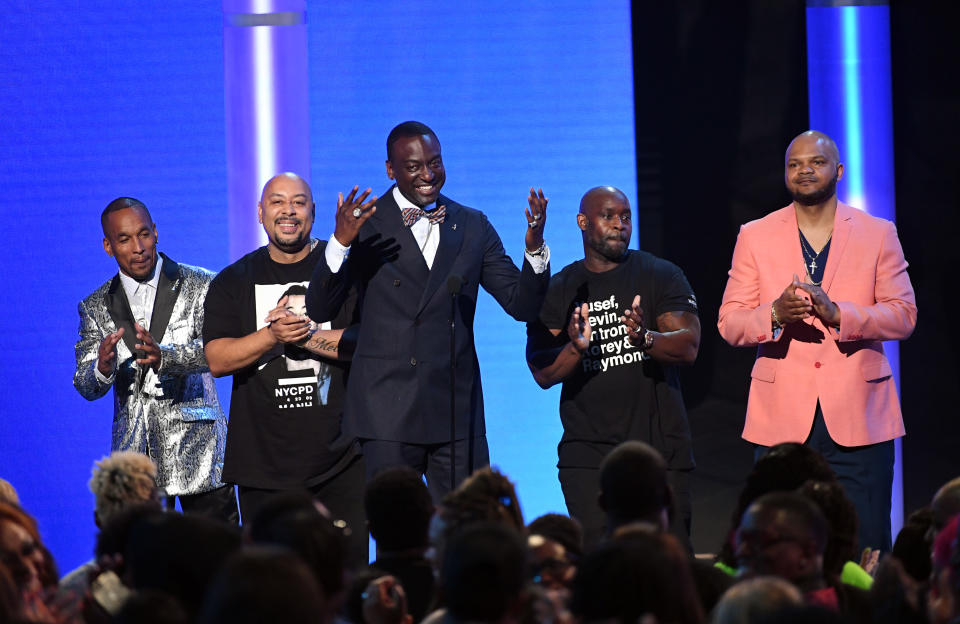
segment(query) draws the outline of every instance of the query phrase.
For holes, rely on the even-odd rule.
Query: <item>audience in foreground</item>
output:
[[[96,497],[94,520],[99,530],[93,559],[61,581],[35,521],[18,503],[14,486],[0,480],[0,622],[36,622],[60,624],[214,624],[268,622],[334,624],[589,624],[780,624],[794,622],[874,624],[955,624],[960,621],[960,550],[957,534],[960,478],[945,483],[928,506],[910,515],[891,552],[865,568],[854,564],[857,514],[822,459],[802,445],[778,445],[756,464],[739,499],[740,515],[735,521],[719,568],[692,556],[669,531],[673,498],[662,457],[649,445],[632,441],[616,447],[603,462],[597,498],[606,515],[605,541],[585,552],[579,523],[564,515],[546,514],[525,525],[516,489],[508,477],[494,468],[481,468],[445,497],[436,510],[422,479],[409,469],[391,469],[374,476],[364,495],[368,527],[348,527],[308,493],[286,492],[270,497],[243,527],[161,510],[149,458],[118,452],[96,463],[89,486]],[[368,530],[377,541],[377,559],[371,566],[351,570],[346,545],[349,532]]]

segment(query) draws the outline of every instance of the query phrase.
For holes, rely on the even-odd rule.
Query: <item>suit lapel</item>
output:
[[[105,302],[107,310],[117,329],[124,328],[122,339],[131,353],[135,353],[136,335],[134,327],[134,318],[121,282],[119,274],[117,274],[112,281],[105,296]]]
[[[425,284],[428,274],[428,269],[416,240],[409,228],[403,225],[401,210],[394,199],[391,187],[381,198],[382,203],[370,221],[374,229],[382,238],[380,242],[393,238],[396,243],[402,249],[394,263],[395,267],[404,274],[414,277],[420,285]]]
[[[162,254],[163,261],[159,278],[151,319],[151,326],[149,330],[151,335],[157,343],[161,342],[179,293],[182,283],[178,264]]]
[[[836,273],[853,226],[851,211],[856,209],[838,201],[833,232],[822,285],[823,290],[829,294],[830,288]]]
[[[789,249],[790,274],[782,277],[784,288],[794,274],[802,281],[807,281],[807,270],[800,242],[798,224],[795,210],[792,204],[782,210],[783,236],[780,244],[775,247],[779,256],[780,249]]]
[[[429,275],[426,287],[423,292],[418,308],[418,314],[423,310],[441,284],[445,283],[450,273],[453,263],[461,248],[464,235],[462,220],[464,213],[457,205],[447,198],[441,196],[437,202],[447,207],[445,219],[438,229],[440,237],[438,248]]]

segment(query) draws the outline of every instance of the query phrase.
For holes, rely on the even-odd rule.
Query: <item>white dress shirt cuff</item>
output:
[[[335,237],[331,233],[324,251],[325,259],[332,273],[337,273],[340,269],[345,259],[349,256],[350,246],[344,246],[339,243]]]
[[[98,382],[104,385],[109,385],[113,384],[115,376],[115,371],[108,377],[103,376],[98,367],[99,359],[95,360],[93,365],[94,367],[95,376]]]
[[[537,274],[541,274],[546,270],[549,264],[550,254],[549,246],[544,245],[544,249],[543,253],[535,256],[525,250],[524,254],[526,259],[531,265],[536,275]]]

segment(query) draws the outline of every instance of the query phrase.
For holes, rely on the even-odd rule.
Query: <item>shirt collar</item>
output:
[[[427,212],[432,211],[435,207],[436,203],[430,204],[421,208],[408,200],[399,190],[399,188],[395,185],[392,190],[393,196],[400,210],[407,208],[417,208]]]

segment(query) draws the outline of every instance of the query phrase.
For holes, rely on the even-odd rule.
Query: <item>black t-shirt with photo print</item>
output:
[[[359,452],[357,442],[339,437],[348,363],[318,358],[297,347],[278,345],[255,363],[234,373],[223,475],[223,481],[256,488],[279,489],[316,485],[338,474]],[[205,304],[203,339],[205,343],[224,337],[239,338],[250,334],[265,326],[264,318],[284,294],[289,293],[288,308],[299,314],[307,314],[301,302],[317,263],[324,261],[324,245],[322,241],[299,263],[283,264],[272,261],[265,246],[248,254],[219,273],[211,284]],[[354,301],[350,301],[331,324],[334,329],[345,328],[353,322]]]
[[[644,321],[651,330],[659,331],[655,319],[667,312],[698,312],[695,296],[685,276],[676,265],[643,251],[629,250],[624,261],[609,271],[594,274],[586,269],[582,260],[572,263],[552,277],[538,323],[527,324],[533,351],[564,345],[568,340],[566,329],[575,304],[588,303],[592,330],[591,343],[574,373],[562,382],[560,413],[564,431],[559,450],[561,467],[597,467],[603,452],[590,453],[591,445],[603,450],[627,440],[640,440],[651,444],[663,454],[670,468],[684,470],[694,467],[689,426],[681,392],[678,366],[659,363],[629,343],[620,317],[631,304],[635,295],[640,295]],[[561,329],[560,335],[554,338],[547,329]],[[587,443],[576,445],[564,446],[570,442]]]

